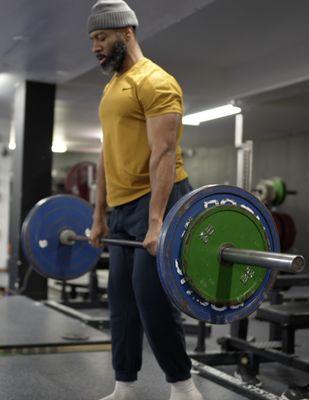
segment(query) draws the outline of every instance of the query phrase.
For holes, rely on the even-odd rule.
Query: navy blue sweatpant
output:
[[[137,379],[137,374],[141,367],[142,362],[143,332],[145,332],[153,352],[159,364],[166,376],[168,382],[182,381],[190,378],[191,361],[186,353],[184,336],[179,312],[172,306],[161,285],[156,267],[156,258],[150,255],[146,250],[123,247],[109,246],[110,258],[108,294],[111,322],[112,345],[113,367],[115,371],[116,381],[133,381]],[[134,201],[115,208],[112,212],[110,219],[110,231],[111,237],[143,241],[148,229],[148,221],[150,193]],[[174,203],[191,189],[188,179],[175,184],[169,199],[167,210],[171,208]]]

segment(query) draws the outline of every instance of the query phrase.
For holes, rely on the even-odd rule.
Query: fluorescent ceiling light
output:
[[[9,150],[10,150],[14,151],[16,148],[16,138],[15,129],[14,118],[12,118],[10,128],[9,142],[8,146]]]
[[[0,85],[1,87],[10,83],[11,83],[12,79],[12,75],[7,73],[0,73]]]
[[[207,110],[193,114],[188,115],[183,117],[183,125],[199,126],[201,124],[200,123],[216,119],[233,115],[240,113],[242,112],[241,108],[233,106],[234,105],[230,104],[227,105]]]
[[[11,138],[8,145],[9,150],[13,150],[12,151],[16,149],[16,143],[14,138]]]
[[[65,143],[63,142],[57,141],[52,144],[52,152],[55,153],[63,153],[67,152],[68,149]]]

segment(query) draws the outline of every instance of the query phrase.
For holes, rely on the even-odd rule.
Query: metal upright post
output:
[[[55,91],[55,85],[37,82],[25,81],[16,89],[14,117],[15,121],[16,147],[13,156],[13,165],[10,222],[10,245],[11,251],[9,263],[9,287],[13,292],[23,286],[23,293],[34,299],[47,299],[47,280],[34,272],[29,275],[27,285],[23,285],[25,276],[29,267],[20,249],[20,231],[22,222],[32,207],[41,199],[51,194],[52,142],[54,115]]]
[[[235,117],[235,147],[237,151],[237,169],[236,184],[237,186],[251,192],[252,184],[252,178],[253,156],[253,142],[249,141],[243,142],[243,133],[244,119],[243,114],[237,114]],[[235,322],[231,324],[231,336],[240,337],[246,340],[248,329],[248,318]]]

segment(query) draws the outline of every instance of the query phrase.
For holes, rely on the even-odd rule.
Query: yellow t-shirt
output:
[[[147,138],[146,118],[171,113],[183,114],[183,95],[180,87],[174,78],[161,68],[148,59],[143,58],[126,72],[119,76],[115,75],[106,87],[100,105],[99,114],[103,130],[103,149],[108,205],[112,207],[124,204],[143,196],[151,191],[149,170],[150,150]],[[188,177],[184,169],[180,146],[178,144],[176,152],[176,183]],[[182,126],[178,134],[178,142],[182,134]]]

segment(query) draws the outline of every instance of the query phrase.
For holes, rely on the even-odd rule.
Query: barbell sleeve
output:
[[[303,256],[269,252],[251,250],[235,248],[231,246],[222,246],[220,253],[220,258],[223,263],[240,264],[263,267],[275,270],[287,272],[298,273],[302,271],[305,267],[305,260]]]

